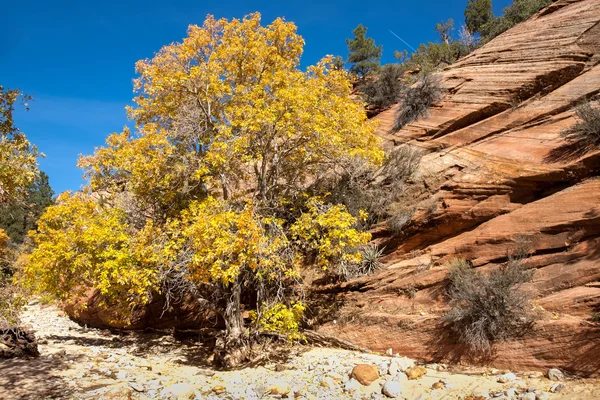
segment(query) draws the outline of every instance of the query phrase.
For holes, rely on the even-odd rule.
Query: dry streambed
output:
[[[206,365],[207,356],[201,345],[176,339],[169,335],[145,334],[118,336],[106,331],[85,328],[71,321],[53,306],[44,306],[34,302],[27,307],[23,317],[25,324],[30,325],[39,339],[41,356],[37,358],[0,360],[0,399],[195,399],[256,399],[265,398],[328,399],[384,399],[389,398],[412,399],[555,399],[600,399],[600,387],[596,381],[570,379],[558,376],[551,380],[539,373],[515,373],[485,369],[459,369],[437,364],[418,365],[406,358],[320,348],[293,347],[285,359],[271,362],[264,365],[235,371],[214,371]]]

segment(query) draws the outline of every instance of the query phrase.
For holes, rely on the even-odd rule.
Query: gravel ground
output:
[[[235,399],[256,399],[285,398],[310,399],[385,399],[391,396],[402,399],[528,399],[600,399],[600,387],[597,381],[566,379],[560,382],[551,381],[539,373],[513,373],[488,369],[460,369],[443,365],[431,364],[413,368],[414,361],[403,357],[299,346],[291,347],[277,360],[268,361],[260,365],[233,371],[217,371],[209,367],[207,350],[200,344],[178,340],[169,335],[150,333],[117,335],[105,330],[87,329],[70,320],[57,308],[33,302],[25,309],[23,322],[34,330],[40,343],[40,358],[0,360],[0,399]],[[375,367],[380,377],[366,386],[358,382],[358,369],[354,375],[353,370],[359,363]]]

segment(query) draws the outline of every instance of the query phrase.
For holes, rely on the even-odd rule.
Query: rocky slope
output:
[[[598,375],[600,368],[600,329],[590,318],[600,305],[600,151],[583,151],[564,142],[559,133],[576,122],[573,108],[583,100],[600,93],[600,0],[560,0],[443,71],[442,84],[447,90],[446,98],[431,110],[429,117],[416,121],[394,134],[390,133],[395,109],[386,111],[375,117],[381,121],[379,132],[389,148],[404,143],[420,146],[428,152],[420,162],[424,194],[410,224],[400,233],[391,233],[383,225],[376,233],[377,241],[387,248],[386,269],[381,273],[321,291],[336,293],[343,304],[337,320],[326,325],[321,329],[376,351],[390,348],[404,355],[430,360],[464,361],[463,350],[449,339],[440,324],[440,317],[445,310],[444,289],[447,272],[446,262],[456,257],[465,258],[481,269],[493,268],[503,262],[519,243],[528,242],[532,252],[526,266],[536,269],[533,281],[528,287],[543,315],[533,332],[519,339],[496,346],[495,354],[484,363],[502,367],[525,369],[558,366],[582,375]]]

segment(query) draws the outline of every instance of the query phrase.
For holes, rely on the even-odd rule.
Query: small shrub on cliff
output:
[[[399,99],[401,94],[405,87],[405,85],[401,80],[403,73],[402,67],[398,64],[387,64],[381,68],[379,75],[368,80],[364,84],[360,85],[360,90],[365,94],[366,102],[370,105],[380,109],[384,109],[389,107],[396,103]]]
[[[327,199],[334,204],[344,204],[352,216],[359,217],[361,210],[367,213],[367,218],[360,223],[363,227],[368,228],[390,216],[389,205],[395,202],[402,195],[405,188],[405,182],[411,179],[417,173],[420,161],[423,153],[419,148],[407,145],[397,147],[386,155],[381,167],[375,168],[357,160],[348,163],[336,177],[317,183],[313,189],[320,193],[328,193]]]
[[[508,262],[487,274],[476,271],[469,263],[462,259],[455,260],[451,263],[449,275],[450,285],[447,292],[451,309],[444,317],[445,321],[460,342],[468,346],[473,351],[486,353],[490,351],[493,342],[504,340],[522,332],[533,324],[533,318],[529,311],[529,296],[519,287],[532,279],[533,273],[523,268],[521,257],[509,257]]]
[[[384,248],[380,248],[376,245],[372,244],[365,246],[360,250],[361,256],[361,262],[341,262],[338,266],[337,274],[344,280],[348,280],[372,274],[382,267],[383,265],[379,259],[383,256]]]
[[[443,93],[440,84],[439,78],[435,75],[427,73],[420,77],[416,84],[404,91],[400,97],[400,108],[395,117],[395,123],[393,127],[393,131],[397,131],[406,125],[416,120],[421,117],[427,116],[430,108],[441,99]]]
[[[579,106],[576,110],[577,117],[580,121],[570,128],[560,133],[567,141],[589,147],[595,147],[600,145],[600,108],[592,107],[591,103],[587,102]]]

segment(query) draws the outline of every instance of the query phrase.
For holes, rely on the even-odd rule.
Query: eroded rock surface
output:
[[[404,355],[429,360],[466,361],[463,349],[453,343],[440,324],[440,318],[447,306],[444,297],[448,261],[457,257],[465,258],[483,270],[498,266],[522,242],[529,243],[531,254],[525,265],[536,270],[533,281],[528,287],[542,316],[534,331],[515,341],[499,344],[493,357],[479,362],[506,368],[545,370],[553,365],[583,375],[597,375],[600,370],[600,328],[590,317],[600,306],[600,151],[571,146],[563,141],[560,132],[576,123],[574,106],[600,93],[600,0],[561,0],[446,69],[442,74],[442,85],[448,90],[444,100],[432,109],[429,117],[417,121],[391,134],[395,108],[376,116],[381,122],[379,131],[388,148],[405,143],[423,147],[427,152],[421,163],[422,199],[410,223],[399,233],[391,233],[383,224],[374,231],[377,241],[387,249],[386,271],[335,287],[322,288],[323,292],[337,293],[344,303],[339,319],[321,328],[359,345],[382,351],[391,347]]]

